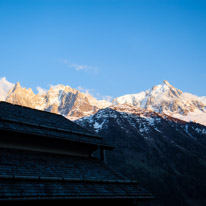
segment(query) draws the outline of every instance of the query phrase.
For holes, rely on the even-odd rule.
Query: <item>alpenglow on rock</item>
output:
[[[76,119],[96,113],[98,110],[106,107],[110,105],[111,103],[103,100],[101,101],[96,100],[95,98],[88,94],[82,93],[75,89],[70,88],[72,87],[61,85],[53,86],[47,91],[43,94],[34,94],[31,88],[27,89],[21,87],[19,82],[9,91],[5,101],[11,103],[16,104],[33,108],[63,115],[72,120]]]

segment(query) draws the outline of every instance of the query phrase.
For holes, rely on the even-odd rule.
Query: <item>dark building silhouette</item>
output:
[[[62,205],[70,203],[81,203],[93,205],[104,203],[124,203],[128,205],[135,205],[153,198],[151,194],[139,186],[138,182],[129,180],[116,173],[104,163],[104,151],[114,149],[111,145],[104,144],[103,139],[81,127],[60,115],[11,104],[4,102],[0,102],[0,204],[5,203],[15,203],[28,204],[40,202],[53,203],[58,202]],[[101,160],[91,156],[94,151],[100,151]]]

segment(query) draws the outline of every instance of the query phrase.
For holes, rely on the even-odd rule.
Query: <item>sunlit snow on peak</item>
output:
[[[10,89],[11,89],[16,85],[12,83],[8,81],[7,81],[6,77],[2,77],[0,80],[0,101],[5,101],[6,98]]]

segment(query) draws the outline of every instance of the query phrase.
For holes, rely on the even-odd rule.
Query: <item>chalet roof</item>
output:
[[[0,171],[0,200],[33,199],[38,198],[42,199],[59,198],[93,198],[91,199],[100,198],[134,198],[136,199],[141,198],[145,199],[152,198],[152,195],[139,186],[138,182],[128,180],[112,170],[102,162],[94,158],[69,156],[65,155],[55,154],[13,149],[0,148],[0,160],[1,164]]]
[[[32,134],[54,138],[84,142],[101,145],[110,146],[103,143],[103,139],[95,134],[90,132],[87,130],[76,124],[61,115],[51,113],[30,108],[12,104],[5,102],[0,102],[0,129],[12,131]]]
[[[14,144],[16,139],[20,138],[23,141],[18,143],[24,143],[23,140],[29,138],[29,144],[33,139],[43,139],[44,147],[51,141],[56,143],[61,142],[65,143],[65,141],[73,146],[82,143],[86,143],[88,147],[97,149],[97,146],[103,147],[103,149],[111,147],[102,142],[102,138],[86,130],[67,119],[59,115],[11,104],[4,102],[0,102],[0,130],[1,134],[0,143],[0,201],[15,200],[50,199],[92,199],[103,198],[148,199],[153,198],[151,194],[139,186],[138,182],[129,180],[117,173],[107,166],[103,162],[88,155],[76,156],[69,155],[56,153],[50,153],[43,150],[36,150],[32,151],[23,147],[15,147],[10,143]],[[85,149],[85,144],[81,145],[80,150]],[[37,145],[40,146],[40,140]],[[5,144],[5,138],[7,141]]]

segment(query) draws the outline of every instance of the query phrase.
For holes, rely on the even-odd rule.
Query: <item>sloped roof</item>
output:
[[[130,181],[113,171],[102,162],[94,158],[69,156],[65,155],[53,154],[14,149],[6,149],[0,148],[0,160],[1,164],[0,171],[0,200],[7,200],[40,198],[44,199],[55,198],[93,198],[91,199],[100,198],[146,198],[144,199],[152,198],[152,195],[139,186],[138,182]]]
[[[17,105],[15,105],[5,102],[0,102],[0,129],[4,129],[11,131],[27,133],[43,136],[49,136],[52,138],[56,138],[68,140],[79,141],[91,143],[96,144],[100,144],[104,145],[103,143],[103,139],[95,134],[92,133],[83,128],[64,117],[60,115],[34,109]]]
[[[82,157],[48,153],[29,151],[25,150],[13,149],[0,148],[0,175],[30,176],[54,177],[69,178],[92,179],[105,179],[103,180],[116,179],[123,180],[123,178],[108,167],[101,161],[95,158]]]

